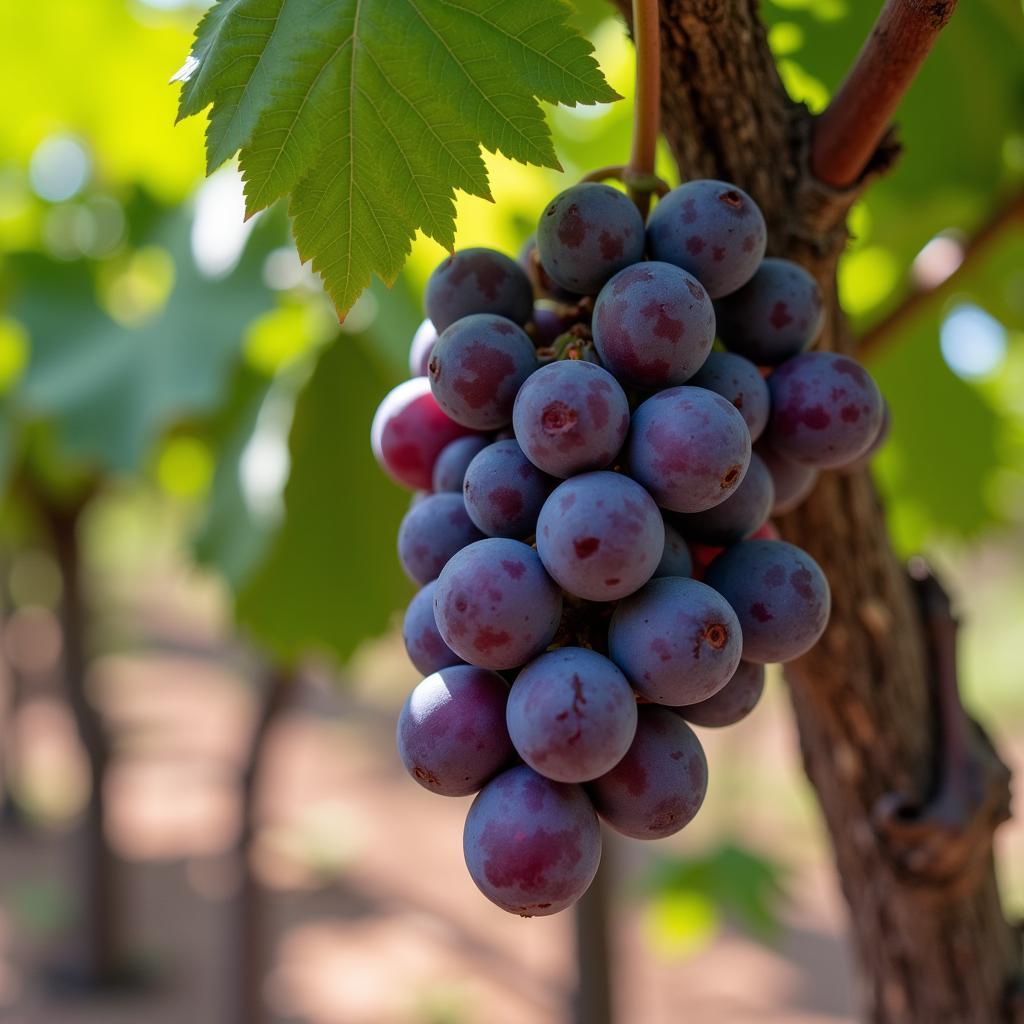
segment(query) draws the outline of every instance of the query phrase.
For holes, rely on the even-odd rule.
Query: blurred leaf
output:
[[[645,929],[651,944],[657,952],[663,955],[686,956],[694,954],[707,946],[716,934],[719,924],[719,913],[714,903],[704,894],[694,891],[667,891],[660,894],[651,902],[645,914]]]

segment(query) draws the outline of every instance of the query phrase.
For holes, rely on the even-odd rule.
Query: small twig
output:
[[[936,39],[955,9],[956,0],[887,0],[875,24],[846,78],[826,109],[815,121],[810,160],[811,170],[818,180],[835,188],[847,188],[857,181],[868,166],[900,102],[913,81]]]
[[[636,83],[634,105],[634,125],[631,155],[624,180],[631,196],[645,220],[649,209],[652,187],[642,187],[655,181],[655,160],[660,121],[660,25],[658,0],[633,0],[633,34],[636,52]]]

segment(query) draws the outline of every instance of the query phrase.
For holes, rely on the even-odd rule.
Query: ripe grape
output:
[[[715,334],[714,307],[705,289],[694,276],[667,262],[643,262],[619,271],[602,289],[594,305],[593,326],[594,345],[605,366],[620,379],[638,386],[659,387],[683,384],[701,367],[711,350]]]
[[[748,537],[759,529],[767,520],[773,507],[774,489],[770,472],[758,455],[752,454],[747,472],[740,483],[723,502],[702,512],[687,514],[675,514],[671,519],[686,537],[709,545],[724,546]]]
[[[879,433],[883,416],[883,400],[873,379],[854,359],[834,353],[815,351],[798,355],[779,366],[768,379],[772,400],[772,413],[769,436],[772,447],[782,455],[815,468],[839,468],[862,456]]]
[[[439,334],[429,318],[423,320],[413,337],[410,347],[409,356],[409,363],[410,371],[413,377],[427,375],[430,356]]]
[[[820,474],[817,469],[794,461],[778,453],[770,444],[766,438],[762,438],[755,447],[755,451],[768,468],[773,480],[774,500],[770,515],[781,515],[797,507],[812,491]]]
[[[522,326],[530,319],[533,301],[532,288],[525,271],[513,260],[504,254],[490,248],[469,248],[457,252],[445,259],[432,273],[427,283],[425,294],[426,314],[440,333],[461,318],[474,314],[497,314]]]
[[[580,321],[580,310],[575,306],[542,299],[535,303],[532,317],[534,342],[539,347],[548,347],[553,345],[558,338],[567,332]]]
[[[643,403],[634,413],[625,451],[631,473],[651,494],[661,507],[675,512],[700,512],[724,501],[742,480],[750,461],[751,447],[750,435],[742,416],[730,402],[713,392],[690,385],[663,390]]]
[[[520,386],[538,365],[534,347],[525,331],[504,317],[490,314],[474,314],[461,319],[443,331],[434,347],[428,369],[431,390],[439,406],[456,422],[481,430],[500,428],[511,422],[513,404]]]
[[[587,786],[587,791],[601,817],[618,832],[637,839],[658,839],[674,834],[690,822],[699,810],[707,790],[707,764],[703,749],[693,730],[671,709],[643,705],[639,708],[636,734],[630,749],[616,767]]]
[[[733,404],[744,418],[753,442],[758,439],[767,425],[770,414],[770,395],[767,383],[757,367],[746,358],[726,352],[711,352],[704,364],[690,381],[690,385],[704,388],[716,392]]]
[[[547,574],[536,552],[522,542],[501,538],[488,538],[465,547],[452,557],[441,573],[435,593],[435,616],[440,633],[449,647],[469,664],[497,670],[517,668],[544,650],[554,637],[561,617],[562,599],[560,591]]]
[[[568,188],[553,199],[540,218],[537,234],[537,249],[543,269],[556,285],[579,294],[596,295],[604,283],[618,271],[643,259],[644,231],[643,219],[633,202],[623,193],[607,185],[595,183],[581,183]]]
[[[653,500],[640,485],[625,476],[606,471],[583,474],[565,481],[554,490],[542,508],[537,526],[537,551],[547,571],[564,589],[578,597],[594,601],[616,600],[637,590],[651,577],[662,557],[664,545],[664,527],[662,517]]]
[[[434,465],[432,477],[433,492],[457,492],[462,490],[466,471],[472,459],[490,443],[488,439],[481,435],[467,435],[450,442],[440,453]]]
[[[725,599],[708,585],[689,578],[666,577],[652,580],[643,589],[620,603],[612,615],[608,640],[610,657],[623,671],[640,694],[655,703],[677,706],[705,700],[723,687],[732,676],[740,660],[743,639],[736,614]]]
[[[431,488],[433,467],[441,450],[453,440],[471,432],[468,428],[451,420],[438,405],[431,392],[429,381],[420,376],[400,384],[385,397],[376,411],[371,428],[371,445],[375,458],[383,470],[397,482],[411,490],[427,490]]]
[[[540,510],[555,484],[554,480],[539,470],[524,454],[515,440],[503,440],[488,446],[473,459],[465,473],[464,490],[465,506],[471,520],[486,536],[524,538],[534,533]]]
[[[550,781],[523,764],[503,773],[486,785],[474,800],[466,820],[463,847],[468,871],[481,892],[500,908],[524,917],[552,915],[572,905],[584,894],[596,874],[601,854],[600,826],[593,808],[581,786]]]
[[[403,622],[403,638],[410,660],[417,670],[426,676],[445,668],[462,663],[462,661],[445,643],[437,627],[434,612],[434,591],[437,581],[429,581],[417,592],[408,605]]]
[[[767,540],[747,540],[729,548],[710,565],[705,576],[706,582],[720,592],[736,612],[743,632],[743,659],[759,663],[787,662],[811,649],[824,631],[830,614],[830,593],[828,583],[821,569],[809,554],[786,542]]]
[[[484,537],[468,516],[461,494],[446,492],[427,496],[413,505],[403,518],[398,531],[398,555],[403,568],[413,581],[424,584],[436,578],[452,556],[467,545]]]
[[[650,258],[674,264],[694,275],[704,286],[711,297],[716,299],[736,291],[752,277],[760,264],[766,248],[766,226],[762,213],[751,197],[733,184],[704,178],[684,183],[659,200],[648,220],[647,231]]]
[[[804,351],[819,333],[824,319],[821,291],[812,275],[798,264],[786,259],[766,258],[761,263],[753,277],[741,288],[716,303],[719,336],[726,347],[760,365],[776,365]]]
[[[689,546],[684,538],[669,522],[664,521],[665,535],[665,545],[662,558],[654,574],[654,578],[665,577],[690,577],[693,572],[693,561]]]
[[[505,723],[508,684],[497,673],[468,665],[456,665],[436,671],[417,685],[404,704],[397,724],[397,743],[400,756],[409,774],[426,789],[444,796],[464,796],[475,792],[513,760],[514,752]]]
[[[867,467],[877,452],[883,447],[887,440],[891,429],[891,415],[888,403],[883,397],[883,408],[882,421],[877,435],[862,455],[852,462],[840,467],[843,473],[852,473]]]
[[[765,679],[764,665],[741,661],[733,676],[723,688],[706,700],[676,709],[687,722],[704,727],[724,727],[734,725],[749,715],[762,697]]]
[[[614,767],[630,746],[636,729],[636,701],[629,684],[619,669],[608,659],[593,651],[575,647],[567,647],[543,654],[524,668],[516,678],[507,704],[507,726],[514,746],[525,762],[544,777],[563,782],[582,782],[596,778]]]
[[[513,425],[519,445],[533,463],[545,472],[557,477],[565,478],[590,469],[602,469],[608,466],[620,451],[629,427],[629,406],[625,393],[612,375],[595,364],[577,360],[562,360],[543,367],[527,379],[516,398],[513,413]]]

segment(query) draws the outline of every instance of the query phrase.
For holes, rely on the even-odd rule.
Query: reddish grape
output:
[[[698,726],[719,728],[734,725],[748,716],[758,703],[764,690],[765,670],[763,665],[741,660],[733,676],[725,686],[711,697],[698,703],[680,707],[676,710],[687,721]]]

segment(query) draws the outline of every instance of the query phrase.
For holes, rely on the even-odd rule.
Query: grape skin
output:
[[[769,540],[747,540],[731,547],[712,562],[705,576],[706,582],[722,594],[737,614],[743,633],[743,659],[762,664],[789,661],[808,651],[824,632],[830,614],[830,593],[827,580],[819,566],[809,554],[786,542]]]
[[[554,490],[542,508],[537,525],[537,551],[548,572],[564,589],[578,597],[594,601],[610,601],[624,597],[638,589],[651,577],[662,557],[664,546],[664,526],[660,512],[647,492],[633,480],[618,474],[604,471],[584,474],[565,481]]]
[[[673,706],[695,703],[710,697],[725,685],[732,676],[740,660],[743,643],[739,620],[727,601],[708,585],[689,578],[666,577],[654,579],[638,592],[620,603],[612,616],[608,634],[609,656],[623,671],[640,694],[652,702]]]
[[[505,725],[505,712],[509,686],[497,673],[466,665],[457,665],[439,670],[421,681],[406,700],[399,717],[396,736],[400,757],[411,777],[426,789],[444,796],[465,796],[477,791],[514,759],[514,750]]]
[[[473,522],[486,536],[524,538],[534,533],[540,510],[556,482],[538,469],[524,454],[515,440],[504,440],[486,447],[471,462],[466,472],[463,491],[466,511]]]
[[[746,422],[752,441],[756,441],[765,430],[770,416],[770,393],[767,383],[757,367],[746,358],[726,352],[711,352],[704,364],[689,383],[718,393],[736,407]]]
[[[414,335],[410,345],[409,358],[409,366],[412,377],[427,375],[430,356],[438,337],[438,333],[432,322],[428,318],[423,320]]]
[[[602,289],[594,305],[593,326],[594,345],[605,366],[621,380],[644,387],[660,387],[683,384],[697,372],[710,354],[715,334],[714,307],[705,289],[695,277],[667,262],[643,262],[620,271]]]
[[[598,814],[616,831],[636,839],[659,839],[676,833],[692,820],[702,805],[707,789],[707,762],[702,746],[692,729],[670,708],[643,705],[639,708],[636,735],[628,752],[615,768],[586,787]]]
[[[403,569],[414,582],[424,584],[438,577],[448,560],[457,552],[472,542],[482,539],[483,535],[470,520],[461,495],[446,492],[428,496],[413,505],[407,512],[400,525],[398,535],[398,553]]]
[[[740,413],[722,396],[702,388],[682,386],[660,392],[640,405],[633,415],[631,429],[624,449],[632,476],[646,488],[662,508],[677,512],[699,512],[721,503],[741,482],[749,464],[751,451],[750,434]]]
[[[524,917],[552,915],[571,906],[584,894],[596,874],[601,854],[601,830],[594,810],[581,786],[550,781],[523,764],[508,770],[487,784],[474,800],[466,820],[463,842],[464,855],[469,873],[481,892],[500,908]]]
[[[765,464],[773,478],[774,500],[771,512],[773,516],[784,514],[799,506],[816,486],[819,470],[794,461],[776,452],[767,439],[762,438],[755,447],[755,451]]]
[[[458,492],[462,490],[467,468],[475,456],[491,443],[486,437],[479,435],[467,435],[449,443],[440,453],[434,465],[432,477],[432,487],[434,492]]]
[[[693,561],[689,546],[684,538],[669,522],[665,520],[664,524],[665,534],[665,546],[661,561],[653,574],[655,578],[666,577],[691,577],[693,572]]]
[[[536,552],[522,542],[501,538],[487,538],[465,547],[452,557],[441,573],[435,593],[435,615],[439,631],[448,646],[465,661],[483,667],[499,670],[518,668],[545,649],[557,632],[562,610],[562,595],[546,572]]]
[[[765,681],[765,670],[763,665],[741,661],[730,681],[719,691],[707,700],[676,709],[678,714],[690,723],[703,727],[720,728],[734,725],[746,718],[757,705],[763,693]]]
[[[507,706],[507,726],[514,746],[525,762],[544,777],[563,782],[582,782],[594,779],[611,769],[628,750],[636,729],[636,701],[627,679],[612,662],[593,651],[575,647],[565,647],[541,655],[522,670],[514,682]]]
[[[546,473],[561,478],[566,478],[587,470],[602,469],[610,465],[621,449],[629,427],[629,406],[625,393],[614,376],[595,364],[574,359],[548,364],[529,377],[516,396],[513,412],[513,426],[519,445],[533,463]]]
[[[753,535],[768,519],[774,503],[774,486],[770,472],[758,455],[752,453],[747,471],[741,482],[722,503],[702,512],[689,514],[675,514],[672,518],[674,525],[687,537],[707,545],[724,546]]]
[[[504,254],[490,248],[468,248],[457,252],[445,259],[431,274],[425,290],[426,313],[440,334],[459,319],[474,314],[495,314],[506,318],[521,326],[530,319],[533,304],[532,286],[524,270],[513,260]]]
[[[733,184],[710,179],[700,179],[684,183],[659,200],[648,220],[647,231],[648,250],[652,259],[671,263],[687,271],[700,281],[714,300],[736,291],[754,275],[764,256],[767,234],[763,215],[750,196]]]
[[[408,605],[403,622],[403,640],[410,660],[416,669],[425,676],[463,662],[445,643],[437,627],[434,612],[434,591],[437,581],[429,581],[417,592]]]

